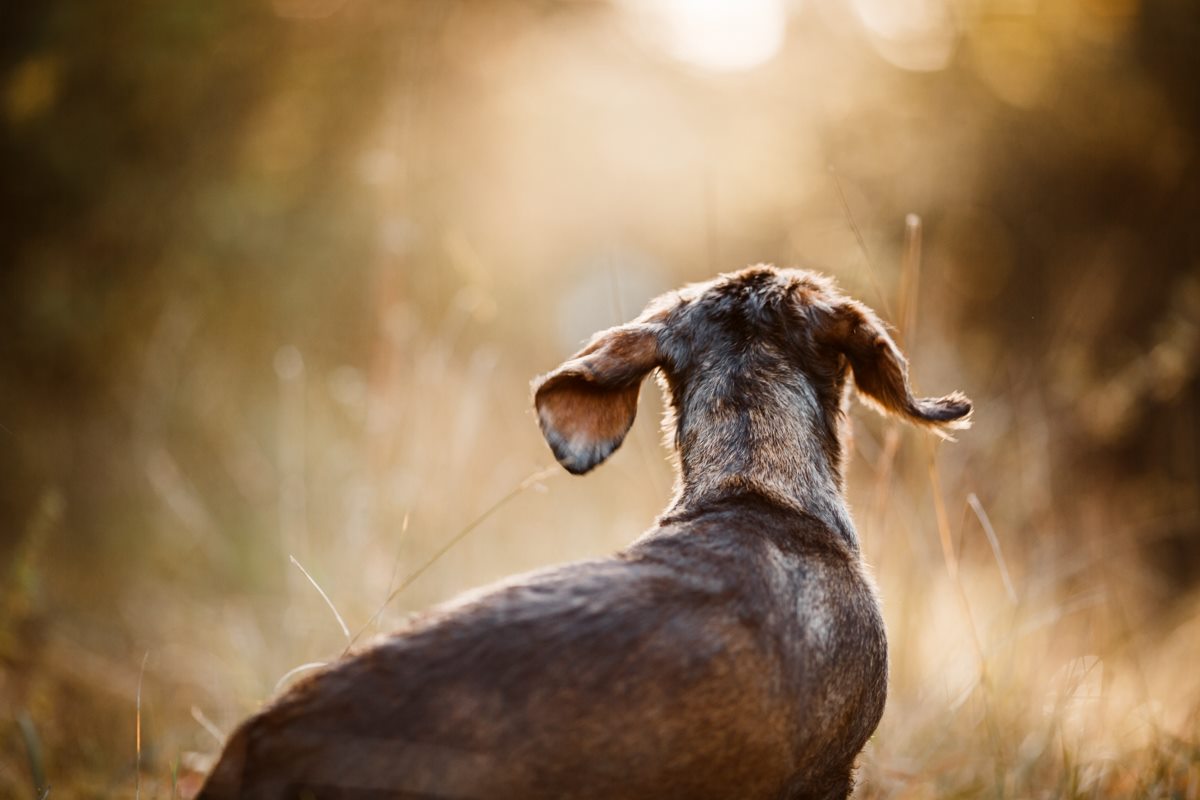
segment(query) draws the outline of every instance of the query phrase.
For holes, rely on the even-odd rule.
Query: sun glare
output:
[[[917,71],[934,71],[944,69],[953,57],[959,34],[950,5],[944,0],[852,0],[851,4],[862,23],[873,48],[885,60],[902,69]]]
[[[730,72],[747,70],[765,63],[777,54],[783,44],[787,15],[783,0],[655,0],[649,3],[627,0],[627,8],[648,23],[660,47],[673,57],[688,64],[715,72]]]

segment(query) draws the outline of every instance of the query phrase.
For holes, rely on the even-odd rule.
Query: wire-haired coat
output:
[[[759,266],[666,294],[628,324],[599,333],[578,354],[533,384],[539,424],[559,463],[577,475],[591,470],[617,449],[633,422],[641,382],[656,369],[669,401],[679,474],[675,497],[655,527],[616,556],[528,574],[438,608],[403,630],[295,686],[236,730],[201,794],[202,798],[466,798],[659,800],[844,798],[851,792],[853,761],[878,723],[886,697],[887,652],[879,606],[843,496],[842,431],[849,375],[861,394],[885,411],[938,430],[966,425],[972,406],[962,395],[916,400],[909,390],[906,361],[874,313],[814,273]]]

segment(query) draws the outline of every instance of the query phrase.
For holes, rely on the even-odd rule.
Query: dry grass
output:
[[[848,498],[882,593],[891,647],[890,703],[862,762],[859,797],[1200,797],[1200,596],[1168,597],[1161,572],[1146,565],[1140,520],[1195,512],[1195,488],[1167,486],[1165,475],[1194,475],[1195,445],[1171,451],[1194,465],[1139,481],[1054,475],[1081,439],[1114,451],[1136,415],[1178,408],[1200,354],[1200,282],[1174,274],[1160,325],[1119,317],[1122,287],[1166,276],[1137,244],[1186,241],[1190,141],[1138,48],[1133,4],[1076,3],[996,4],[959,33],[940,73],[897,67],[850,16],[873,4],[799,3],[780,57],[755,73],[711,76],[674,64],[604,4],[291,3],[225,4],[224,22],[200,4],[138,4],[128,50],[112,50],[111,21],[100,7],[54,12],[60,32],[6,79],[7,114],[50,115],[25,141],[55,179],[33,191],[17,178],[12,230],[23,236],[31,196],[49,218],[64,214],[59,172],[78,172],[79,217],[17,247],[12,312],[22,311],[16,374],[40,390],[4,408],[0,447],[19,449],[29,469],[18,478],[23,519],[3,520],[14,543],[0,571],[0,797],[186,797],[232,726],[306,670],[341,657],[350,641],[393,629],[406,614],[517,571],[616,551],[645,529],[665,504],[673,481],[655,422],[662,404],[650,388],[626,445],[595,474],[579,480],[554,469],[528,408],[528,381],[594,328],[624,320],[654,291],[762,259],[823,269],[897,325],[917,383],[933,394],[961,388],[977,402],[976,426],[944,444],[855,408]],[[1006,338],[1023,325],[1033,285],[1057,319],[1026,326],[1042,353],[1014,352]],[[909,207],[941,224],[924,242],[914,219],[901,246],[890,238]],[[321,22],[274,18],[309,5],[346,6]],[[1129,339],[1103,359],[1088,353],[1108,327]],[[960,317],[1006,301],[1016,306],[970,325]],[[59,407],[60,379],[82,396]],[[255,79],[225,92],[239,69]]]
[[[149,798],[186,794],[223,733],[293,677],[295,667],[339,658],[352,632],[387,631],[407,612],[508,574],[547,563],[610,552],[626,543],[650,522],[667,498],[670,476],[654,427],[659,400],[649,391],[631,439],[610,465],[584,481],[542,470],[548,458],[524,407],[526,377],[475,353],[455,353],[438,341],[407,343],[412,374],[382,383],[375,375],[309,375],[295,351],[278,358],[278,467],[263,483],[278,525],[256,532],[247,585],[218,591],[208,573],[241,557],[237,536],[210,530],[188,535],[189,520],[217,517],[181,471],[155,478],[165,541],[152,563],[173,568],[140,571],[108,629],[89,632],[54,624],[29,655],[28,672],[13,675],[35,700],[0,762],[0,785],[8,796],[32,796],[44,773],[55,796],[103,796],[133,792]],[[1139,582],[1149,579],[1132,557],[1134,543],[1106,531],[1103,518],[1022,506],[1030,498],[1002,468],[1011,432],[990,421],[996,398],[977,397],[979,424],[956,443],[938,443],[857,410],[849,490],[867,552],[882,590],[892,651],[891,694],[885,718],[862,760],[861,797],[1196,797],[1200,787],[1200,618],[1186,605],[1166,620],[1140,601]],[[33,532],[20,562],[29,580],[54,566],[40,562],[37,543],[50,534]],[[33,525],[54,531],[55,500],[49,496]],[[233,447],[240,431],[213,430],[213,447]],[[19,618],[20,589],[9,587],[8,609]],[[148,469],[163,469],[164,452],[147,460]],[[144,678],[138,674],[142,651],[149,651]]]

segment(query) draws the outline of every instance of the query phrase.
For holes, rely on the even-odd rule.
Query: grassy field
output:
[[[1200,126],[1194,89],[1200,33],[1188,2],[904,3],[756,0],[697,2],[374,2],[370,0],[148,1],[13,7],[0,36],[0,560],[0,798],[189,797],[234,725],[306,671],[458,592],[536,567],[612,553],[646,530],[670,497],[673,478],[658,426],[662,400],[648,383],[631,437],[609,463],[582,480],[556,469],[531,414],[529,380],[556,365],[594,331],[631,318],[657,292],[761,261],[824,270],[895,326],[923,394],[962,390],[976,402],[975,427],[944,443],[854,405],[847,495],[882,594],[891,651],[890,696],[883,721],[860,761],[861,798],[1200,798],[1200,402]]]
[[[507,574],[551,563],[612,552],[649,524],[669,496],[671,476],[657,432],[658,391],[647,391],[634,433],[609,466],[583,480],[546,467],[550,458],[526,409],[526,381],[500,358],[419,339],[405,342],[405,368],[391,380],[375,375],[311,374],[295,350],[282,350],[273,363],[279,403],[266,453],[239,452],[241,431],[215,430],[210,445],[230,460],[259,458],[272,469],[244,475],[271,524],[244,536],[216,533],[218,511],[189,485],[186,473],[161,443],[145,442],[145,465],[160,507],[160,536],[121,571],[125,591],[97,596],[113,565],[55,564],[49,557],[62,524],[63,498],[47,492],[5,586],[6,650],[20,667],[5,674],[5,687],[30,699],[5,735],[0,775],[5,796],[35,796],[34,785],[50,785],[53,796],[130,796],[186,796],[228,730],[307,666],[340,658],[349,641],[391,629],[405,614]],[[891,648],[890,696],[884,720],[861,760],[861,797],[1195,797],[1200,788],[1200,617],[1189,602],[1160,617],[1141,586],[1153,578],[1099,517],[1063,511],[1039,496],[1036,426],[1006,429],[986,394],[977,398],[977,426],[952,443],[938,443],[856,407],[849,491],[865,549],[881,588]],[[39,600],[92,605],[60,621]],[[227,587],[213,586],[214,564],[226,575]]]

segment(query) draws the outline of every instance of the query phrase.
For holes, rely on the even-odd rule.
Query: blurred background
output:
[[[930,395],[961,388],[976,401],[976,427],[943,445],[855,407],[848,493],[883,596],[893,655],[890,706],[862,761],[860,797],[1200,797],[1200,87],[1200,16],[1191,0],[490,0],[127,0],[121,3],[7,3],[0,15],[0,796],[13,797],[186,796],[232,726],[299,673],[429,605],[516,571],[615,551],[648,526],[669,497],[672,477],[660,440],[658,389],[648,385],[632,436],[608,464],[584,480],[558,473],[528,411],[528,380],[566,358],[592,332],[632,317],[657,292],[760,261],[822,269],[897,326],[919,389]]]

